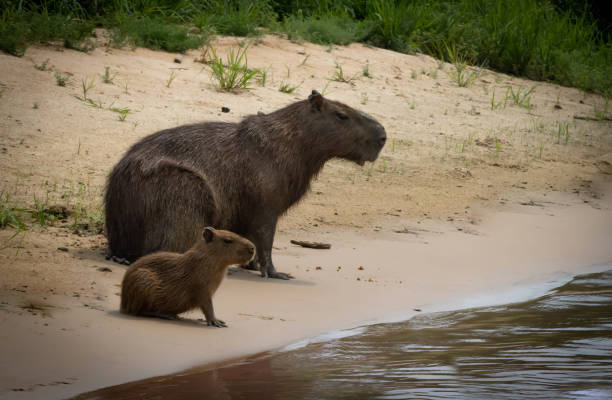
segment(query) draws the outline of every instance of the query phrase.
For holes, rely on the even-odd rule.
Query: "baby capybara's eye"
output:
[[[233,242],[233,240],[228,238],[225,238],[224,241],[225,243],[229,244]]]

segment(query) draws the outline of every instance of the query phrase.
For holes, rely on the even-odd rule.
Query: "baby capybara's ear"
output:
[[[207,243],[211,242],[214,238],[215,232],[214,228],[210,227],[206,227],[203,232],[203,237]]]
[[[308,99],[312,107],[318,110],[320,110],[324,100],[323,96],[317,91],[313,89],[311,95],[309,95]]]

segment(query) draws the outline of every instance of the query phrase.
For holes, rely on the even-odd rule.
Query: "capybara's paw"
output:
[[[209,326],[213,326],[221,328],[223,327],[227,327],[227,324],[223,321],[218,319],[214,319],[210,321],[207,321],[207,325]]]
[[[270,272],[272,273],[268,273],[267,276],[268,278],[272,278],[286,280],[294,279],[294,278],[291,274],[287,273],[277,272]]]

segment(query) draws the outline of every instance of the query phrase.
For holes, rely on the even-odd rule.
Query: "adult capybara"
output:
[[[263,277],[289,279],[289,275],[276,271],[271,258],[271,251],[278,218],[308,192],[311,180],[331,158],[343,158],[361,165],[377,158],[386,140],[385,128],[372,117],[341,103],[324,98],[314,90],[307,100],[297,102],[269,114],[248,116],[239,123],[207,122],[164,130],[144,138],[132,146],[112,171],[108,179],[105,198],[106,224],[110,255],[131,261],[151,252],[162,250],[180,252],[192,247],[205,225],[230,230],[251,240],[257,248],[256,261]]]
[[[212,301],[212,297],[225,275],[228,265],[247,263],[255,253],[255,246],[249,241],[231,232],[208,227],[203,230],[202,236],[191,249],[182,254],[170,252],[157,252],[138,259],[127,271],[123,278],[121,297],[121,312],[126,314],[150,316],[176,320],[178,314],[200,307],[205,316],[207,324],[219,327],[226,327],[225,322],[215,317]]]

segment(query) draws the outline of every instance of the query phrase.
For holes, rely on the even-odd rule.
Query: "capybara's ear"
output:
[[[324,100],[322,95],[317,91],[316,90],[312,90],[312,92],[308,99],[310,103],[315,109],[320,110]]]
[[[210,227],[206,227],[203,232],[203,237],[207,243],[211,242],[213,240],[214,236],[214,228]]]

